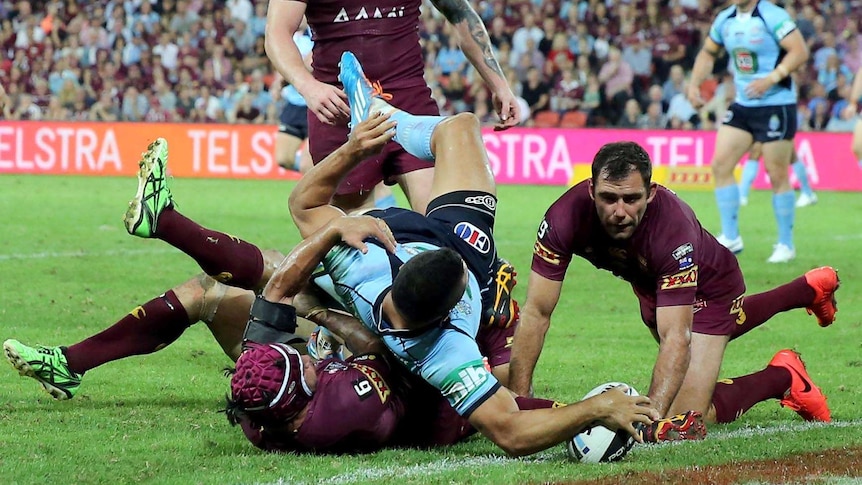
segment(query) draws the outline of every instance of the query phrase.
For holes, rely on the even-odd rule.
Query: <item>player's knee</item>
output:
[[[481,122],[475,114],[467,112],[463,112],[450,117],[445,122],[447,129],[459,132],[480,132]]]

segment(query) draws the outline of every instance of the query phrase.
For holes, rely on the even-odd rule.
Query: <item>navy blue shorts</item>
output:
[[[748,132],[753,136],[754,141],[766,143],[783,140],[792,140],[797,130],[797,108],[795,104],[757,107],[747,107],[734,103],[728,108],[722,123]]]
[[[280,114],[279,132],[294,136],[302,140],[306,139],[308,135],[307,107],[294,105],[286,102]]]

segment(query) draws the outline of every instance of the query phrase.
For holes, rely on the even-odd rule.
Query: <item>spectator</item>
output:
[[[98,100],[92,105],[89,111],[89,121],[106,122],[111,122],[120,120],[121,113],[113,95],[108,91],[103,91],[100,95]]]
[[[151,49],[152,53],[161,57],[161,65],[168,70],[173,70],[177,68],[179,63],[178,59],[179,53],[179,47],[172,41],[172,34],[166,32],[159,35],[159,43]]]
[[[233,69],[232,62],[225,55],[224,47],[221,45],[214,46],[210,56],[204,63],[204,68],[209,68],[212,72],[213,79],[218,83],[222,83],[229,80]]]
[[[583,99],[581,106],[581,111],[583,111],[590,115],[590,119],[594,119],[594,114],[601,104],[601,86],[597,76],[591,73],[588,77]]]
[[[545,111],[549,109],[550,93],[550,87],[542,80],[540,71],[536,67],[532,67],[528,70],[526,80],[522,83],[521,96],[527,103],[530,109],[530,112],[534,114],[540,111]]]
[[[226,36],[232,40],[238,50],[244,54],[250,53],[254,47],[255,37],[251,30],[247,28],[247,23],[238,20],[233,23],[233,27],[227,32]]]
[[[551,17],[545,17],[542,22],[543,37],[537,42],[537,50],[546,58],[550,58],[549,54],[553,47],[554,38],[558,32],[558,27],[555,18]]]
[[[467,101],[469,87],[465,82],[464,77],[459,70],[451,71],[449,76],[441,81],[440,85],[443,94],[446,99],[447,103],[455,113],[469,111],[468,100]]]
[[[506,29],[505,20],[501,17],[494,17],[489,30],[489,38],[492,45],[498,49],[499,49],[502,44],[507,44],[511,47],[512,41],[512,36]]]
[[[842,75],[845,80],[853,78],[853,72],[847,66],[843,65],[837,55],[832,55],[827,58],[826,64],[823,68],[818,70],[817,75],[817,82],[823,86],[827,93],[833,90],[837,87],[838,77]]]
[[[610,47],[608,58],[599,71],[598,78],[604,90],[605,115],[611,124],[615,124],[622,114],[625,103],[633,94],[631,87],[634,76],[630,65],[622,59],[620,50],[615,47]]]
[[[574,69],[567,69],[562,72],[561,77],[551,90],[550,105],[550,109],[559,113],[576,110],[579,109],[584,95],[584,86],[575,76]]]
[[[11,120],[42,120],[42,110],[37,105],[32,102],[32,97],[28,94],[22,94],[19,98],[18,103],[16,107],[9,117]]]
[[[846,34],[845,47],[842,64],[848,68],[853,73],[857,72],[862,66],[862,42],[860,42],[859,35],[848,32]]]
[[[516,58],[520,57],[523,53],[528,52],[534,49],[544,36],[542,29],[536,26],[535,16],[531,13],[527,13],[522,19],[523,25],[515,31],[512,37],[512,53]],[[528,45],[528,40],[532,40],[532,45]]]
[[[454,72],[457,71],[464,75],[467,65],[467,59],[459,47],[457,36],[452,35],[447,38],[446,45],[438,51],[435,61],[436,68],[442,76],[447,77]]]
[[[670,20],[663,20],[660,24],[660,30],[653,42],[652,56],[656,78],[661,82],[667,79],[672,68],[672,66],[677,65],[682,61],[686,54],[685,46],[673,30],[673,26]],[[675,92],[666,98],[669,99]],[[681,65],[678,69],[682,70]]]
[[[825,68],[829,57],[834,56],[838,57],[839,54],[836,48],[835,37],[832,32],[827,31],[820,36],[821,46],[815,50],[812,57],[814,69],[818,71]]]
[[[683,87],[685,84],[685,73],[681,65],[678,64],[671,67],[668,79],[664,83],[662,87],[663,93],[662,100],[669,105],[671,99],[677,94],[685,92]]]
[[[661,130],[667,128],[667,118],[663,110],[661,102],[656,101],[650,103],[647,108],[646,113],[643,114],[638,121],[638,128],[645,129]]]
[[[686,93],[687,82],[683,82],[682,92],[675,94],[671,99],[667,113],[669,128],[689,130],[697,128],[699,124],[699,118],[697,112],[687,98]]]
[[[633,129],[638,128],[642,115],[640,105],[636,99],[630,97],[625,104],[623,114],[617,123],[617,127],[625,129]]]
[[[138,88],[131,84],[125,91],[123,95],[121,113],[123,121],[143,121],[149,107],[149,104],[146,96],[140,92]]]
[[[574,32],[569,35],[569,48],[571,52],[576,55],[592,55],[595,38],[589,34],[586,23],[578,22],[574,24]]]
[[[639,33],[628,36],[625,42],[625,46],[622,52],[622,59],[631,66],[636,81],[633,87],[637,96],[650,84],[653,75],[652,56],[651,50],[647,47],[645,38]]]
[[[227,0],[226,5],[229,10],[231,19],[246,24],[251,20],[254,10],[254,8],[250,0]]]

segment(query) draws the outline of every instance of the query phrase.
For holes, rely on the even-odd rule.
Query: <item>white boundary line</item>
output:
[[[275,482],[256,484],[259,485],[304,485],[308,484],[335,485],[349,484],[364,481],[392,480],[419,477],[428,478],[443,473],[466,469],[506,465],[518,462],[523,463],[535,463],[563,459],[564,452],[557,447],[525,458],[510,458],[500,455],[484,455],[460,459],[448,457],[430,462],[406,466],[390,466],[361,470],[339,474],[319,481],[307,482],[298,477],[288,475]],[[862,426],[862,420],[836,421],[830,423],[810,422],[796,422],[765,427],[756,425],[727,432],[717,432],[708,435],[708,440],[722,440],[743,439],[752,437],[805,431],[820,428],[844,428]],[[657,450],[667,446],[684,446],[686,442],[672,442],[649,448]]]
[[[89,257],[102,257],[125,256],[164,254],[179,251],[172,248],[163,248],[161,249],[120,250],[112,250],[92,252],[83,250],[75,251],[53,252],[53,251],[33,253],[22,253],[0,254],[0,261],[41,259],[64,258]]]

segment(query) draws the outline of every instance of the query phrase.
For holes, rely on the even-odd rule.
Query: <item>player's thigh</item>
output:
[[[763,153],[764,165],[770,178],[771,183],[774,191],[779,193],[790,190],[788,168],[793,157],[794,147],[792,140],[779,140],[770,142],[763,143]]]
[[[430,197],[431,201],[441,195],[457,191],[469,191],[484,192],[496,196],[496,186],[485,149],[478,118],[471,113],[460,113],[445,120],[438,125],[432,137],[432,145],[435,150],[435,172]]]
[[[749,150],[748,155],[749,160],[759,160],[762,155],[762,142],[754,142]]]
[[[852,150],[857,159],[858,160],[862,160],[862,117],[857,119],[854,128],[852,142]]]
[[[691,359],[681,388],[670,408],[671,415],[685,412],[689,410],[697,410],[706,415],[711,405],[712,396],[719,373],[725,350],[729,337],[725,335],[713,335],[693,333],[691,341]]]
[[[427,206],[430,200],[432,186],[434,178],[434,171],[433,167],[429,167],[404,173],[396,176],[395,178],[404,193],[408,199],[410,206],[413,210],[422,214],[426,212]]]
[[[716,186],[720,187],[735,183],[733,172],[734,167],[751,146],[753,141],[753,137],[749,132],[737,127],[724,124],[719,127],[716,137],[715,148],[712,163],[712,170],[716,180]]]

